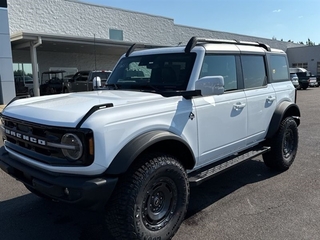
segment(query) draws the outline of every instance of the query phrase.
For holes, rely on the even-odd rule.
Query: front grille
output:
[[[6,146],[19,153],[40,162],[43,162],[52,165],[88,165],[88,158],[85,154],[87,150],[84,143],[84,154],[78,161],[68,161],[59,148],[48,146],[47,142],[59,144],[63,135],[66,133],[76,133],[83,143],[87,142],[86,136],[92,132],[85,129],[77,130],[68,128],[54,127],[43,125],[33,123],[3,116],[2,117],[2,121],[4,129],[4,139],[7,141]],[[93,162],[89,158],[89,162]],[[89,156],[91,159],[93,156]]]

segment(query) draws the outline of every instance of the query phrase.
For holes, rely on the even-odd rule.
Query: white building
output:
[[[174,19],[109,7],[89,4],[73,0],[7,0],[13,64],[13,70],[18,73],[30,74],[35,81],[42,72],[52,69],[76,69],[81,70],[100,69],[111,70],[121,55],[134,43],[140,43],[150,47],[184,44],[193,36],[224,39],[231,39],[262,42],[285,51],[290,48],[299,46],[298,44],[256,37],[184,26],[175,24]],[[294,60],[295,55],[294,50],[292,54]],[[9,102],[4,99],[4,103]]]

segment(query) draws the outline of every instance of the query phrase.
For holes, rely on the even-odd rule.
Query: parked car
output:
[[[300,89],[299,79],[296,73],[290,73],[290,78],[292,82],[295,87],[295,88]]]
[[[301,89],[301,88],[305,90],[306,89],[309,87],[310,77],[310,72],[307,70],[303,68],[290,68],[290,73],[296,73],[299,79],[299,83],[300,87],[299,89]]]
[[[309,78],[309,87],[319,87],[318,80],[317,82],[317,77],[312,74],[310,74],[311,76]]]
[[[104,85],[109,76],[111,72],[112,71],[100,70],[96,70],[92,71],[80,71],[76,73],[73,77],[69,79],[64,81],[63,92],[65,93],[69,92],[73,92],[90,91],[94,89],[93,82],[94,78],[99,76],[101,79],[101,84]]]
[[[17,96],[21,95],[25,95],[28,94],[32,96],[33,96],[33,78],[29,77],[31,76],[14,75],[15,85],[16,90],[16,94]]]
[[[43,72],[41,76],[40,95],[49,95],[54,94],[61,93],[63,88],[64,76],[65,71],[63,70],[57,71],[49,71]]]

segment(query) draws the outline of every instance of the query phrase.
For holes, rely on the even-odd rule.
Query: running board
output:
[[[233,155],[225,159],[216,162],[189,174],[189,182],[191,186],[198,185],[207,180],[227,170],[228,169],[262,154],[268,152],[272,148],[264,146],[262,147],[256,147],[256,148],[241,152],[235,155]]]

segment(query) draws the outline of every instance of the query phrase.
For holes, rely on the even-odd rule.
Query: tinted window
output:
[[[245,88],[249,88],[260,87],[266,85],[267,81],[266,69],[265,66],[264,57],[262,56],[256,56],[246,55],[241,57],[242,66],[244,81],[244,86]]]
[[[286,57],[282,55],[272,55],[274,56],[270,56],[270,63],[272,74],[271,79],[272,77],[273,82],[278,81],[288,80],[289,79],[288,72],[288,68],[287,64]]]
[[[225,91],[238,89],[237,88],[236,65],[235,56],[231,55],[206,55],[204,59],[204,60],[200,74],[200,79],[201,77],[210,76],[223,76],[224,78],[225,87]]]
[[[196,55],[195,53],[177,53],[173,54],[163,54],[126,57],[121,59],[119,63],[113,71],[113,73],[108,80],[108,84],[116,84],[121,89],[145,89],[170,90],[186,90]]]

